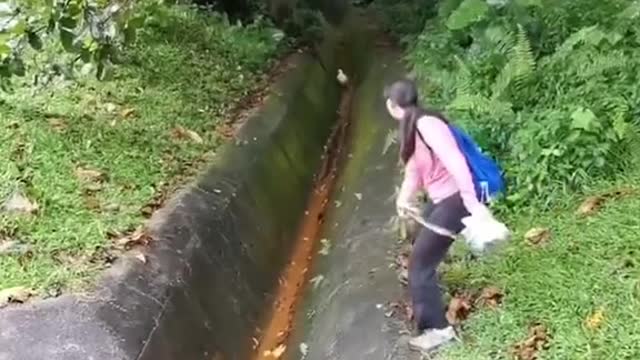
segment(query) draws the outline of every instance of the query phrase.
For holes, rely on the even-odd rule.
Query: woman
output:
[[[444,258],[456,235],[462,231],[464,226],[461,220],[469,215],[485,217],[490,214],[486,206],[478,200],[468,165],[448,127],[447,121],[441,114],[422,109],[418,104],[418,93],[415,84],[408,80],[400,80],[385,90],[386,106],[391,116],[400,122],[400,156],[405,166],[404,179],[396,203],[398,214],[405,219],[409,215],[419,216],[419,211],[413,203],[413,198],[418,190],[426,190],[433,204],[424,217],[429,228],[423,226],[414,243],[409,266],[409,285],[414,315],[420,335],[412,339],[409,344],[412,349],[427,352],[456,338],[454,329],[447,321],[437,277],[437,267]]]

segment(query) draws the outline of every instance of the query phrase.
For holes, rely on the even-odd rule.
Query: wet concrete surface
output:
[[[393,147],[383,154],[386,137],[395,124],[386,114],[382,97],[383,87],[403,75],[403,68],[399,62],[400,54],[393,49],[381,48],[368,64],[361,83],[354,95],[351,116],[351,134],[350,155],[336,186],[322,236],[331,244],[328,253],[316,255],[315,264],[310,275],[312,279],[306,291],[302,307],[297,313],[295,330],[287,347],[286,359],[343,360],[360,359],[383,360],[387,359],[402,360],[418,359],[419,355],[409,352],[407,344],[409,334],[406,321],[388,307],[403,298],[404,289],[398,280],[396,270],[391,268],[398,246],[397,236],[388,224],[395,212],[394,200],[395,186],[400,182],[397,149]]]

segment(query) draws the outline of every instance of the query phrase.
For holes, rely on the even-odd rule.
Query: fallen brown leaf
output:
[[[68,124],[62,119],[58,118],[52,118],[48,120],[49,125],[57,132],[63,132],[68,128]]]
[[[204,142],[201,136],[196,132],[192,130],[187,129],[179,125],[172,129],[172,136],[176,139],[189,139],[199,144],[203,143]]]
[[[409,273],[408,275],[409,259],[409,254],[402,253],[397,256],[395,261],[396,265],[398,268],[398,280],[404,285],[408,285],[408,281]]]
[[[114,240],[114,245],[116,249],[127,251],[136,246],[145,246],[149,244],[152,239],[150,235],[146,233],[144,229],[138,227],[133,233],[119,237]]]
[[[405,286],[407,286],[409,283],[409,274],[408,269],[402,269],[398,274],[398,279],[401,284]]]
[[[109,204],[107,204],[104,208],[105,211],[110,212],[116,212],[120,210],[120,206],[119,204],[111,203]]]
[[[34,201],[32,201],[27,198],[19,192],[14,192],[7,200],[3,205],[4,211],[11,212],[32,214],[36,212],[39,208],[38,204]]]
[[[446,313],[446,317],[450,324],[455,325],[459,324],[467,318],[472,308],[472,303],[470,294],[457,294],[451,299]]]
[[[33,290],[25,287],[14,287],[9,289],[0,290],[0,308],[4,307],[11,303],[22,303],[26,302],[29,298],[35,294]]]
[[[603,206],[605,202],[611,199],[618,198],[632,194],[636,191],[631,188],[622,188],[609,191],[600,195],[592,196],[585,199],[578,208],[576,212],[578,215],[585,216],[589,216],[595,214]]]
[[[94,193],[99,191],[103,189],[103,187],[101,183],[90,183],[85,186],[85,190],[88,192],[92,192]]]
[[[127,118],[134,114],[135,113],[135,109],[131,108],[127,108],[123,110],[122,110],[120,114],[122,118]]]
[[[479,298],[479,301],[483,304],[492,308],[496,308],[502,301],[504,295],[501,289],[495,286],[490,286],[483,289]]]
[[[538,357],[538,352],[545,348],[549,340],[549,336],[546,327],[540,324],[536,324],[530,328],[528,337],[524,340],[514,345],[512,352],[515,357],[519,360],[536,360]]]
[[[396,258],[396,264],[402,269],[408,269],[409,265],[409,254],[401,253]]]
[[[59,251],[53,251],[51,254],[52,258],[57,262],[62,265],[69,266],[76,266],[82,263],[89,261],[91,256],[87,254],[82,254],[73,252]]]
[[[85,194],[83,198],[86,208],[90,210],[99,210],[101,209],[101,205],[99,199],[95,196],[91,194]]]
[[[103,181],[105,176],[104,173],[98,170],[80,167],[77,167],[74,171],[77,178],[82,181],[89,182],[98,182]]]
[[[525,235],[525,240],[534,245],[539,245],[545,243],[549,241],[551,237],[551,231],[547,228],[531,228]]]
[[[579,207],[577,211],[577,215],[587,216],[595,214],[600,208],[606,200],[603,196],[591,196],[584,200]]]
[[[196,132],[192,130],[187,130],[187,134],[191,140],[199,144],[202,144],[204,141],[200,135]]]
[[[224,138],[230,138],[234,136],[235,130],[233,126],[229,124],[224,123],[219,125],[215,128],[216,133],[221,137]]]
[[[613,197],[617,198],[621,197],[635,194],[637,190],[631,187],[623,187],[613,190],[609,191],[604,194],[603,193],[603,197]]]
[[[585,321],[585,326],[591,330],[594,330],[599,327],[601,326],[605,319],[604,313],[604,309],[602,308],[598,308],[595,312],[590,315]]]
[[[387,305],[387,309],[389,309],[394,314],[399,314],[403,316],[407,322],[413,321],[413,312],[411,304],[406,301],[402,300],[398,302],[392,302]]]

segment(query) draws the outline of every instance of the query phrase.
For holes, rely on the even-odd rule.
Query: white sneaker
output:
[[[457,339],[457,338],[454,328],[450,326],[443,329],[430,329],[425,331],[420,335],[411,339],[409,342],[410,349],[424,353],[428,353],[447,343]]]

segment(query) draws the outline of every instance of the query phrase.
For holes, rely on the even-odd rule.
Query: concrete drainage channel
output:
[[[375,32],[357,12],[350,12],[342,26],[329,34],[319,53],[323,65],[308,55],[297,55],[292,61],[292,70],[276,83],[263,108],[240,130],[238,141],[223,148],[216,162],[193,184],[178,194],[150,220],[149,229],[154,241],[148,251],[146,265],[126,256],[105,273],[93,295],[69,295],[0,311],[0,360],[68,360],[287,359],[405,359],[401,344],[404,322],[389,315],[387,305],[400,296],[400,288],[387,258],[395,243],[384,227],[394,209],[388,201],[394,190],[396,154],[383,154],[384,139],[393,124],[385,116],[381,96],[382,86],[402,74],[396,51],[376,44]],[[339,67],[352,77],[349,88],[343,89],[335,79]]]

